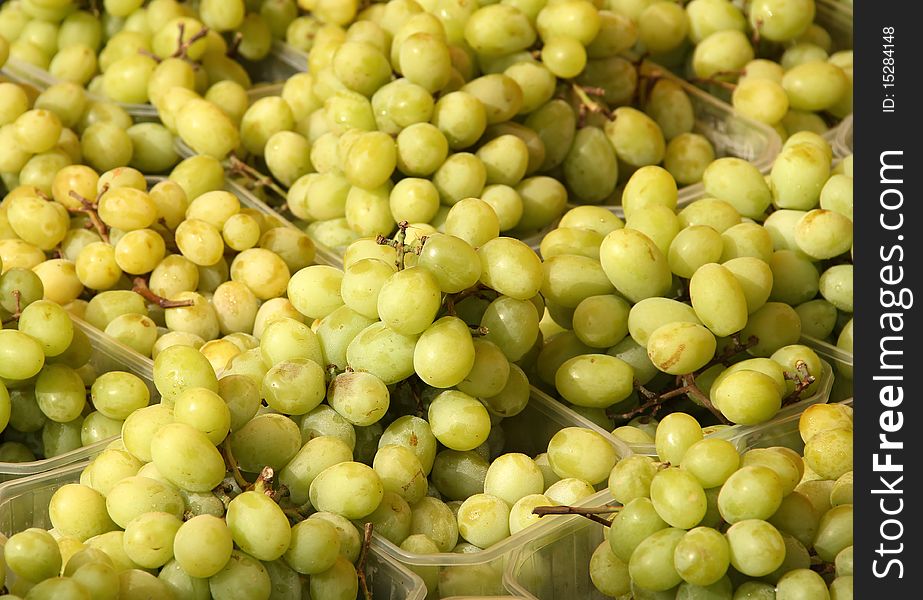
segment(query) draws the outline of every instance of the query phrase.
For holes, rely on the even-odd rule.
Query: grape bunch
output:
[[[252,87],[253,64],[267,56],[271,50],[273,17],[266,18],[258,12],[248,12],[242,0],[234,2],[205,0],[196,6],[172,0],[154,0],[145,6],[143,0],[105,1],[99,14],[80,8],[78,2],[58,2],[47,8],[36,8],[34,2],[9,2],[0,11],[0,32],[10,43],[9,55],[19,63],[47,72],[51,81],[76,83],[96,96],[120,103],[137,114],[146,114],[141,104],[160,104],[162,93],[175,85],[204,94],[220,83],[219,89],[247,90]]]
[[[58,172],[70,166],[85,164],[100,172],[128,166],[151,173],[166,171],[179,161],[170,132],[162,124],[150,122],[134,124],[126,111],[113,102],[92,100],[82,88],[72,83],[57,83],[40,92],[30,86],[12,81],[0,81],[0,180],[5,188],[11,192],[21,186],[52,196],[53,182]]]
[[[643,412],[659,411],[664,400],[682,395],[693,399],[684,410],[705,406],[719,423],[756,424],[772,418],[781,406],[811,394],[822,382],[822,364],[814,350],[798,344],[803,333],[824,339],[836,331],[846,339],[851,334],[852,298],[852,181],[849,172],[831,173],[829,145],[818,135],[804,132],[790,138],[767,178],[742,159],[721,158],[708,165],[703,178],[706,196],[677,211],[676,183],[666,170],[652,165],[639,170],[629,180],[622,198],[625,221],[601,207],[576,207],[563,216],[557,228],[542,239],[544,278],[542,290],[546,311],[541,323],[544,342],[532,369],[527,371],[535,384],[543,386],[607,429],[613,429],[612,416],[625,421]],[[773,372],[774,386],[752,373],[729,376],[733,370],[751,371],[759,364]],[[851,168],[851,161],[842,162],[842,171]]]
[[[131,412],[149,405],[150,390],[146,381],[134,373],[121,370],[112,370],[94,354],[90,339],[61,306],[43,298],[43,285],[38,276],[30,270],[13,267],[0,276],[0,364],[0,462],[9,463],[29,462],[53,457],[119,435],[123,421]]]
[[[582,204],[617,203],[619,188],[638,167],[663,164],[683,186],[697,182],[717,153],[710,140],[695,131],[695,109],[683,83],[659,69],[644,68],[622,55],[637,39],[636,27],[627,19],[584,0],[573,0],[545,7],[502,3],[478,8],[470,3],[397,1],[368,7],[359,16],[347,10],[334,15],[323,2],[309,18],[313,24],[308,71],[288,78],[280,94],[263,97],[248,105],[243,97],[222,91],[202,97],[190,89],[164,86],[158,109],[162,121],[183,140],[189,151],[225,159],[229,170],[247,175],[287,215],[292,215],[321,244],[342,249],[357,238],[392,234],[401,221],[442,231],[456,203],[473,204],[504,233],[523,238],[548,226],[560,216],[568,201]],[[499,35],[494,23],[509,22],[516,35]]]
[[[610,496],[621,505],[608,527],[607,538],[593,552],[588,571],[597,590],[610,597],[667,598],[708,597],[734,599],[759,598],[830,598],[836,600],[852,598],[853,550],[852,407],[842,404],[822,404],[810,407],[799,417],[799,451],[783,446],[750,449],[740,454],[728,440],[683,436],[658,446],[658,459],[637,455],[617,463],[608,480]],[[693,431],[698,424],[687,415],[673,414],[663,420],[675,432]]]

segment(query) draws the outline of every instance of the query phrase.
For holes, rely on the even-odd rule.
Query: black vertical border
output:
[[[913,304],[910,308],[885,306],[892,302],[887,292],[923,292],[916,284],[923,264],[923,245],[919,229],[922,212],[919,182],[922,178],[920,116],[923,109],[921,88],[919,18],[918,2],[857,0],[854,7],[854,82],[855,311],[854,336],[855,447],[854,546],[855,557],[854,598],[899,600],[922,597],[917,583],[921,567],[919,494],[913,491],[923,478],[920,426],[923,415],[915,379],[920,377],[917,297],[901,304]],[[881,366],[883,346],[903,353],[888,355],[887,362],[902,367],[887,369]],[[883,433],[891,443],[903,442],[903,448],[881,449]],[[881,465],[887,461],[902,466],[902,472],[883,471]],[[881,171],[882,160],[904,168]],[[885,86],[892,72],[885,66],[893,66],[893,87]],[[894,206],[902,194],[903,205],[889,210],[883,204]],[[886,37],[891,26],[894,30],[890,48]],[[892,227],[903,217],[903,226],[889,230],[886,224]],[[903,402],[896,402],[899,387],[903,393]],[[900,272],[903,268],[901,282],[891,283]],[[901,321],[885,315],[900,313]],[[903,330],[892,330],[900,322]]]

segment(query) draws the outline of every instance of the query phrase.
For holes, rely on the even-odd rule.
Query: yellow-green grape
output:
[[[789,109],[789,98],[784,88],[778,83],[768,79],[748,79],[739,83],[732,94],[732,103],[736,111],[749,118],[771,125],[779,123]]]
[[[846,253],[852,246],[852,238],[853,224],[851,220],[839,213],[820,209],[815,209],[806,213],[798,222],[795,228],[795,240],[799,248],[814,259],[827,259]]]
[[[672,51],[684,42],[689,28],[689,22],[685,10],[680,6],[672,2],[661,1],[650,4],[640,15],[638,21],[639,40],[649,52],[656,54],[662,54]]]
[[[770,176],[772,182],[774,203],[778,208],[804,210],[810,210],[818,204],[820,193],[830,174],[829,160],[823,149],[811,144],[802,143],[785,148],[774,163]]]
[[[678,196],[676,182],[667,170],[655,165],[643,166],[633,173],[626,183],[622,196],[621,203],[626,219],[635,212],[652,205],[661,205],[675,210]]]
[[[543,280],[543,272],[540,260],[533,250],[516,238],[498,237],[487,242],[477,250],[481,263],[481,282],[503,295],[519,300],[527,300],[535,296],[540,290]]]
[[[484,106],[480,100],[469,92],[460,90],[452,92],[441,97],[435,104],[431,123],[442,133],[450,148],[456,150],[467,148],[476,142],[485,131],[487,123],[487,114]],[[430,134],[426,137],[434,137]]]
[[[820,61],[814,61],[793,67],[786,72],[782,80],[782,86],[787,94],[791,107],[796,110],[811,111],[820,111],[829,108],[838,102],[843,95],[849,90],[849,80],[841,68],[831,63]]]
[[[669,79],[660,79],[655,84],[648,97],[644,110],[660,127],[664,137],[668,142],[681,135],[691,133],[695,124],[694,108],[687,94],[679,84]]]
[[[413,355],[414,371],[429,385],[439,388],[447,388],[459,385],[470,371],[475,361],[475,350],[468,327],[462,320],[455,317],[447,316],[430,325],[420,336],[415,346]]]
[[[437,396],[430,405],[428,416],[433,435],[444,445],[451,449],[461,451],[472,450],[486,441],[490,431],[490,419],[487,410],[480,402],[468,395],[454,390],[448,390]],[[460,427],[462,423],[466,423],[464,427]]]
[[[744,31],[746,27],[746,18],[738,7],[731,3],[723,2],[713,2],[709,0],[694,0],[685,6],[689,21],[689,38],[694,43],[698,43],[712,33],[723,30],[733,29]]]
[[[761,217],[772,201],[772,195],[762,174],[751,164],[741,159],[726,156],[715,161],[704,171],[703,178],[706,193],[714,197],[727,202],[733,206],[742,216],[757,219]]]
[[[761,0],[749,6],[749,16],[750,24],[764,37],[772,41],[783,42],[795,39],[804,33],[814,20],[815,12],[815,0],[798,0],[791,2],[780,0]]]
[[[826,270],[821,276],[819,283],[819,290],[822,296],[837,309],[847,313],[853,313],[853,264],[836,265]]]
[[[712,388],[713,401],[717,408],[730,420],[735,423],[751,425],[767,421],[774,416],[781,406],[781,394],[775,381],[765,373],[743,369],[720,378]]]
[[[773,284],[773,272],[769,264],[760,259],[746,256],[729,260],[722,265],[727,270],[735,277],[743,292],[746,302],[747,314],[752,314],[764,305],[771,295]]]
[[[606,294],[613,292],[613,287],[598,261],[585,257],[573,255],[562,255],[548,259],[543,263],[544,275],[544,281],[541,292],[544,298],[556,304],[566,308],[575,308],[581,301],[591,296]]]
[[[724,30],[714,32],[697,44],[693,53],[692,62],[693,69],[697,77],[707,79],[717,75],[739,71],[747,64],[754,59],[754,51],[749,39],[741,30]]]
[[[565,179],[572,195],[579,203],[596,204],[600,203],[612,194],[618,177],[618,168],[615,151],[602,130],[596,127],[584,127],[578,131],[564,159],[564,169]]]
[[[637,545],[629,561],[629,571],[633,585],[654,592],[666,591],[678,585],[682,580],[674,565],[673,557],[677,546],[686,532],[681,529],[669,527],[651,534]]]
[[[553,436],[548,446],[548,458],[555,473],[561,478],[574,477],[595,485],[606,480],[618,459],[615,450],[602,435],[590,430],[572,427],[561,430]]]
[[[652,479],[650,489],[650,498],[658,515],[671,526],[683,529],[692,528],[704,518],[707,508],[707,502],[704,490],[696,478],[688,472],[678,467],[670,467],[658,472]]]
[[[716,345],[715,336],[707,329],[699,324],[684,322],[674,322],[662,326],[652,332],[647,344],[648,355],[652,363],[660,370],[670,374],[678,375],[692,372],[704,366],[714,355]]]
[[[689,283],[691,302],[696,314],[702,321],[716,336],[725,337],[742,329],[747,323],[748,307],[747,300],[742,287],[732,272],[716,263],[709,263],[696,270]]]
[[[723,246],[721,235],[714,229],[708,226],[700,225],[694,225],[685,228],[678,233],[671,243],[668,255],[671,271],[679,277],[692,278],[697,271],[709,263],[716,263],[721,257]]]
[[[465,26],[465,39],[474,51],[480,54],[491,55],[501,55],[510,54],[530,47],[534,42],[537,36],[535,30],[527,17],[518,9],[507,5],[499,4],[485,6],[476,11],[468,20]]]
[[[600,248],[600,262],[608,278],[619,292],[633,303],[654,296],[662,296],[668,291],[672,283],[672,279],[667,259],[651,239],[642,233],[631,229],[618,229],[609,233],[604,239]]]
[[[641,232],[655,244],[665,258],[668,254],[671,242],[682,228],[681,222],[674,211],[662,205],[651,205],[633,212],[631,217],[626,220],[626,229]]]
[[[327,468],[319,473],[310,486],[310,503],[319,510],[333,512],[350,519],[361,519],[375,510],[383,498],[384,492],[381,480],[376,472],[369,466],[354,462],[342,462]]]
[[[606,136],[613,147],[619,159],[635,167],[660,164],[664,156],[666,144],[663,133],[656,121],[641,111],[630,107],[620,107],[613,113],[613,119],[608,122],[605,127]]]
[[[233,540],[231,531],[224,519],[210,515],[199,515],[183,523],[177,532],[173,543],[175,559],[184,572],[193,577],[208,578],[219,572],[230,559],[233,549]]]
[[[567,401],[579,406],[605,408],[626,399],[632,393],[633,371],[630,365],[618,358],[603,354],[590,354],[573,358],[563,363],[554,376],[557,390]]]
[[[766,229],[758,224],[746,222],[734,225],[723,231],[721,235],[723,247],[720,262],[724,263],[737,258],[747,257],[756,258],[766,262],[770,260],[773,249],[772,237]]]
[[[649,338],[653,331],[665,324],[676,322],[702,323],[691,306],[673,299],[657,297],[651,297],[640,301],[631,307],[628,317],[627,325],[630,335],[639,345],[646,346]]]

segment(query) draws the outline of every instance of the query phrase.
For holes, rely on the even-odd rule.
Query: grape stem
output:
[[[262,173],[242,160],[237,155],[232,153],[229,157],[229,170],[234,174],[238,174],[242,175],[251,181],[255,186],[268,188],[283,200],[287,198],[287,192],[270,177]]]
[[[751,38],[752,45],[756,46],[760,44],[761,38],[761,30],[764,23],[762,18],[757,18],[754,28],[752,39]]]
[[[136,277],[133,281],[133,291],[139,294],[147,300],[165,309],[174,308],[189,307],[194,306],[195,302],[193,299],[181,300],[169,300],[156,294],[149,288],[146,280],[142,277]]]
[[[188,61],[188,50],[194,43],[202,39],[208,35],[209,29],[208,27],[204,27],[188,39],[184,41],[183,39],[185,31],[185,22],[180,22],[177,27],[179,32],[178,39],[178,47],[171,57],[172,58],[180,58]]]
[[[243,40],[243,34],[239,31],[235,33],[231,43],[228,48],[226,55],[231,58],[236,58],[237,56],[238,50]]]
[[[797,383],[792,393],[783,400],[783,405],[791,404],[798,401],[802,392],[816,381],[816,377],[810,373],[807,364],[801,360],[796,361],[796,373],[784,372],[784,379]]]
[[[399,271],[405,269],[404,258],[408,248],[405,244],[406,236],[406,231],[410,226],[409,222],[405,220],[397,224],[398,230],[394,239],[390,239],[380,234],[376,238],[377,244],[390,246],[396,250],[397,257],[395,262],[396,266]],[[412,248],[410,251],[415,252]]]
[[[369,590],[365,571],[365,564],[367,555],[370,547],[373,529],[373,523],[365,523],[364,530],[363,543],[361,549],[360,555],[357,562],[356,569],[359,582],[365,600],[373,600],[373,596]]]
[[[240,470],[239,465],[232,451],[229,438],[226,438],[221,446],[221,450],[227,465],[233,476],[234,480],[241,489],[247,489],[251,484],[243,476]]]
[[[8,319],[2,321],[2,325],[6,325],[17,321],[21,316],[22,312],[21,301],[22,295],[20,290],[13,290],[11,293],[15,301],[15,310]]]
[[[480,284],[476,284],[470,288],[461,291],[454,294],[447,294],[444,301],[446,313],[451,316],[457,316],[456,309],[456,305],[462,301],[470,297],[475,297],[490,301],[494,300],[486,293],[490,289]]]
[[[562,505],[554,506],[540,506],[534,508],[532,514],[542,517],[549,515],[579,515],[608,527],[611,526],[611,521],[599,515],[617,513],[621,511],[622,506],[607,505],[599,507],[578,507]]]
[[[665,401],[678,396],[687,395],[692,397],[708,410],[723,424],[731,424],[724,416],[711,402],[707,395],[696,385],[694,372],[678,376],[680,387],[658,394],[647,389],[636,381],[635,386],[639,393],[648,400],[634,409],[625,413],[610,415],[614,419],[627,421],[641,414],[651,411],[651,414],[656,414],[665,402]]]
[[[581,125],[585,123],[586,117],[588,112],[601,114],[611,121],[613,118],[613,113],[605,103],[604,98],[605,91],[601,88],[597,88],[582,86],[572,81],[571,88],[580,101],[578,112],[578,120]],[[590,96],[603,97],[603,102],[596,101]]]
[[[107,226],[101,220],[98,215],[98,208],[99,200],[104,193],[109,190],[109,184],[104,184],[96,198],[95,202],[91,202],[74,190],[69,191],[70,197],[80,202],[82,208],[70,209],[73,212],[79,212],[87,214],[89,218],[91,227],[95,229],[105,243],[110,243]]]

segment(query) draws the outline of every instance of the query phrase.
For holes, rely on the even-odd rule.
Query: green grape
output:
[[[716,263],[702,265],[693,273],[689,286],[691,301],[696,314],[715,335],[724,337],[740,330],[747,324],[748,306],[747,299],[742,287],[732,272]]]
[[[732,103],[735,110],[744,116],[769,125],[774,125],[780,122],[785,115],[789,108],[789,97],[781,84],[775,81],[767,79],[747,79],[740,82],[732,94]]]
[[[705,489],[720,487],[739,468],[740,459],[736,449],[729,441],[713,438],[707,438],[694,443],[684,453],[680,466],[695,476]]]
[[[161,427],[155,437],[151,440],[151,453],[154,464],[171,481],[180,487],[189,491],[207,491],[215,487],[224,477],[224,462],[220,454],[205,434],[183,423],[170,423]],[[188,463],[182,457],[193,456],[197,457],[192,465]]]
[[[247,491],[233,498],[228,506],[226,519],[234,541],[243,551],[261,560],[274,560],[282,556],[288,548],[291,540],[291,531],[287,518],[277,503],[269,497],[257,491]]]
[[[752,315],[764,305],[772,292],[774,278],[772,269],[767,263],[760,259],[747,256],[743,256],[726,261],[722,266],[731,273],[740,285],[747,303],[747,312]]]
[[[176,562],[183,572],[194,578],[208,578],[219,572],[232,557],[233,543],[232,533],[225,520],[211,515],[199,515],[183,523],[175,535],[173,547]]]
[[[788,97],[789,102],[792,109],[805,111],[818,111],[830,108],[838,102],[849,90],[849,80],[843,70],[839,66],[823,61],[811,61],[788,69],[782,79],[781,85]]]
[[[686,38],[689,26],[687,15],[681,7],[671,2],[655,2],[646,8],[639,17],[638,24],[639,41],[651,52],[655,54],[664,54],[678,47]]]
[[[702,135],[694,133],[682,133],[669,140],[665,148],[663,162],[664,167],[673,177],[677,183],[684,185],[692,185],[700,182],[706,169],[715,159],[715,150],[710,141]]]
[[[714,161],[705,171],[702,178],[706,193],[714,197],[729,203],[743,216],[756,219],[761,217],[769,205],[772,198],[762,174],[749,163],[741,159],[726,157]]]
[[[713,333],[701,325],[695,323],[681,322],[673,322],[659,327],[651,333],[647,343],[648,356],[653,364],[662,371],[675,375],[690,373],[697,370],[706,364],[714,355],[716,347],[716,341]]]
[[[669,288],[672,281],[667,260],[651,239],[642,233],[631,229],[618,229],[609,233],[604,239],[600,248],[600,262],[609,279],[620,293],[634,303],[649,297],[663,295]]]
[[[367,371],[378,377],[387,385],[395,383],[414,373],[413,358],[417,336],[406,336],[390,329],[383,323],[379,322],[371,325],[358,334],[347,347],[347,363],[357,371]]]
[[[262,395],[270,407],[284,414],[294,415],[307,413],[323,401],[326,390],[325,373],[317,362],[306,359],[291,359],[278,362],[267,372],[262,381]]]
[[[715,263],[720,259],[723,248],[723,244],[721,236],[716,230],[708,226],[700,225],[692,225],[681,230],[671,242],[668,257],[672,272],[680,277],[695,279],[695,272],[709,263]]]
[[[811,261],[792,251],[786,250],[774,252],[769,264],[773,274],[773,284],[770,299],[774,301],[780,301],[792,305],[796,305],[814,298],[819,290],[819,273]]]
[[[380,478],[385,492],[395,493],[408,503],[414,505],[426,495],[427,489],[426,477],[418,459],[412,451],[400,445],[385,445],[378,448],[373,461],[373,468]]]
[[[29,304],[23,309],[19,318],[18,327],[20,332],[29,336],[40,344],[45,355],[49,357],[58,356],[69,347],[74,336],[74,326],[69,316],[61,307],[54,303],[46,300],[38,300]]]
[[[413,267],[393,274],[382,286],[377,300],[378,315],[391,330],[404,335],[414,335],[422,333],[433,322],[441,301],[441,296],[437,281],[426,269],[419,267]]]
[[[769,520],[780,532],[793,536],[804,546],[809,547],[813,544],[819,526],[820,516],[808,497],[798,492],[794,492],[786,495],[780,506]]]
[[[722,487],[718,497],[718,505],[722,518],[729,523],[745,522],[749,519],[767,519],[773,515],[781,504],[783,496],[782,482],[773,470],[765,466],[743,466],[728,478]]]
[[[596,127],[589,126],[578,130],[563,160],[565,179],[569,190],[579,203],[600,204],[613,193],[618,177],[618,165],[616,159],[616,152],[611,143],[611,135]],[[546,148],[550,144],[546,140]]]
[[[265,413],[257,415],[229,437],[230,446],[242,470],[258,474],[266,465],[275,470],[281,470],[297,453],[302,442],[302,437],[297,424],[289,417],[275,413]]]
[[[560,182],[553,178],[545,176],[535,176],[523,180],[515,189],[523,203],[523,215],[517,226],[519,230],[536,230],[545,228],[557,219],[565,209],[567,201],[567,190]]]
[[[628,571],[628,565],[614,554],[606,541],[603,541],[594,551],[590,559],[589,570],[590,578],[597,590],[608,596],[615,597],[622,596],[630,592],[630,575]]]
[[[671,413],[662,420],[657,426],[655,436],[655,442],[657,454],[660,459],[673,465],[680,465],[688,449],[704,438],[701,427],[695,419],[686,413]]]
[[[767,357],[780,348],[797,342],[801,335],[801,324],[797,312],[787,304],[780,302],[766,302],[763,306],[752,313],[746,326],[741,333],[741,339],[748,339],[752,336],[757,337],[757,344],[748,349],[748,353],[754,356]]]
[[[725,534],[727,538],[730,551],[730,563],[737,571],[752,577],[759,577],[770,574],[783,563],[785,556],[785,543],[780,533],[771,525],[764,521],[756,519],[750,519],[734,523]]]
[[[625,505],[637,498],[648,498],[650,494],[650,484],[657,472],[657,468],[652,459],[647,456],[638,455],[629,457],[618,462],[610,473],[608,481],[608,488],[614,499]]]
[[[852,237],[853,224],[850,219],[837,212],[820,209],[808,211],[798,222],[795,228],[795,240],[799,248],[814,259],[826,259],[835,257],[848,251],[852,246]]]
[[[692,62],[694,71],[697,77],[706,79],[720,74],[738,71],[754,59],[754,51],[749,39],[742,31],[734,29],[714,32],[697,44],[693,53]]]
[[[679,584],[682,580],[673,564],[673,557],[676,547],[686,532],[680,529],[672,528],[666,528],[652,534],[639,544],[632,554],[628,564],[631,577],[634,584],[651,591],[665,591]]]
[[[507,453],[498,457],[492,462],[487,470],[484,482],[484,493],[498,497],[505,501],[508,505],[512,505],[521,499],[532,494],[539,494],[545,484],[540,470],[531,458],[521,453]]]
[[[626,399],[632,393],[633,371],[630,365],[619,359],[605,354],[589,354],[570,359],[562,364],[555,374],[556,389],[567,401],[580,406],[605,408]]]
[[[838,553],[835,559],[836,573],[837,577],[851,576],[854,574],[853,555],[853,546],[848,546]]]
[[[334,565],[340,553],[340,539],[337,530],[331,523],[318,519],[307,519],[292,527],[291,542],[284,555],[285,562],[299,573],[307,575],[314,575],[328,570]]]
[[[503,499],[484,493],[469,496],[458,509],[458,534],[469,542],[480,548],[487,548],[501,541],[510,535],[509,521],[510,515],[510,507]]]
[[[729,566],[729,552],[728,543],[723,535],[714,529],[706,527],[696,527],[685,534],[675,548],[674,559],[677,571],[686,583],[698,586],[709,586],[722,580]]]
[[[353,459],[352,451],[347,443],[337,438],[330,436],[319,436],[307,441],[293,458],[285,465],[280,474],[280,481],[289,488],[292,500],[300,505],[307,502],[310,485],[314,478],[327,467],[343,462],[347,462]]]
[[[442,444],[451,449],[461,451],[471,450],[481,445],[487,438],[491,428],[489,415],[485,407],[475,399],[462,392],[450,390],[440,393],[432,402],[428,410],[428,419],[432,429],[432,433]],[[460,423],[465,423],[465,427],[460,427]]]
[[[269,573],[263,563],[247,553],[235,550],[226,564],[219,572],[209,578],[209,589],[213,597],[240,598],[269,598],[272,591],[272,583]]]
[[[852,220],[853,216],[853,182],[851,177],[841,173],[831,175],[820,192],[820,208],[837,212]]]
[[[502,4],[485,6],[474,12],[468,20],[464,31],[465,39],[476,53],[490,55],[501,55],[510,54],[530,47],[536,39],[536,33],[525,14],[516,8]]]
[[[572,145],[576,132],[576,116],[572,108],[563,100],[553,99],[529,115],[525,121],[525,125],[536,132],[546,149],[545,159],[542,164],[540,170],[544,171],[562,165]]]
[[[340,294],[340,286],[343,276],[342,271],[333,267],[318,265],[313,265],[304,268],[294,274],[288,282],[288,296],[294,306],[304,315],[313,318],[323,318],[343,304]]]
[[[106,503],[108,511],[113,521],[121,527],[126,527],[129,523],[147,513],[154,512],[165,512],[178,519],[182,516],[184,504],[178,491],[168,484],[142,476],[135,476],[122,479],[111,488],[106,497]]]
[[[457,317],[446,316],[433,323],[421,334],[413,351],[413,366],[416,373],[426,384],[439,388],[449,388],[460,384],[468,374],[475,363],[475,350],[467,324]]]
[[[803,441],[808,442],[816,435],[825,431],[843,428],[850,430],[853,426],[853,415],[845,406],[836,404],[822,404],[806,408],[799,420],[799,432]]]
[[[498,237],[487,242],[477,250],[482,265],[481,281],[501,294],[519,300],[525,300],[533,297],[538,293],[543,279],[540,259],[526,244],[514,238]]]
[[[442,130],[428,123],[415,123],[401,130],[397,137],[397,167],[404,174],[416,177],[424,177],[433,174],[446,159],[449,147],[447,139]]]
[[[628,562],[634,551],[641,542],[653,534],[668,527],[655,510],[650,499],[642,496],[628,502],[613,520],[608,535],[609,546],[617,558],[624,562]]]
[[[311,598],[329,598],[339,600],[344,600],[354,597],[358,592],[358,583],[355,567],[341,555],[330,569],[311,576],[309,587]]]
[[[348,461],[332,465],[318,474],[310,484],[310,503],[319,510],[333,512],[351,519],[359,519],[373,512],[382,500],[384,489],[380,478],[372,468],[362,464]]]
[[[747,257],[757,258],[768,263],[771,258],[773,248],[771,236],[766,229],[755,223],[744,222],[732,226],[724,230],[721,234],[723,246],[720,262],[725,263],[736,258]]]
[[[149,512],[139,516],[128,523],[125,532],[124,542],[126,554],[136,563],[146,568],[155,568],[163,566],[173,558],[173,539],[183,522],[174,515],[164,512]]]
[[[657,473],[652,479],[650,489],[650,496],[656,511],[670,526],[685,529],[690,529],[700,522],[705,515],[707,508],[707,502],[704,490],[695,477],[686,471],[675,467],[671,467]]]
[[[810,597],[830,597],[827,588],[827,584],[819,574],[808,568],[800,568],[789,571],[781,577],[776,586],[776,599],[783,600]]]
[[[40,372],[44,364],[45,358],[42,345],[32,337],[16,330],[0,330],[0,354],[2,358],[0,370],[0,378],[7,380],[23,380],[31,378]]]
[[[853,469],[852,428],[840,428],[821,432],[808,439],[805,446],[805,464],[821,477],[827,479],[836,479]]]
[[[776,159],[771,170],[770,177],[773,187],[773,196],[775,207],[786,209],[809,210],[815,207],[819,201],[820,193],[830,174],[829,160],[824,150],[815,145],[807,143],[801,143],[785,148]]]
[[[550,441],[548,447],[548,457],[554,471],[560,478],[573,477],[584,480],[593,485],[606,480],[617,459],[614,449],[601,435],[593,431],[570,427],[557,432]]]

